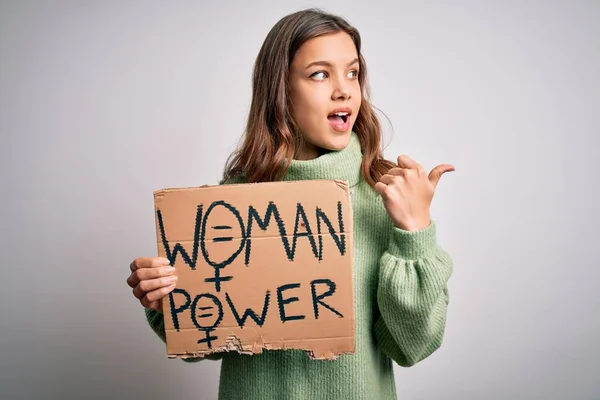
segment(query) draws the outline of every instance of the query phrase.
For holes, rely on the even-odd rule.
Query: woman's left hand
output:
[[[428,174],[422,166],[404,154],[398,158],[398,167],[392,168],[376,182],[375,189],[382,197],[386,210],[396,227],[408,231],[420,230],[428,227],[430,223],[430,206],[436,188],[442,175],[456,169],[450,164],[441,164],[437,166]]]

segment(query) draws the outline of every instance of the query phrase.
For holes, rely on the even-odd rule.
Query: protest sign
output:
[[[170,358],[202,357],[216,352],[231,351],[254,354],[269,350],[304,349],[313,359],[335,359],[340,355],[354,352],[353,239],[352,210],[347,182],[334,180],[305,181],[223,185],[159,190],[154,193],[155,215],[158,255],[170,259],[178,277],[176,288],[163,299],[167,354]]]

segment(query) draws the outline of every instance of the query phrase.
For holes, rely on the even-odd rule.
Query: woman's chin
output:
[[[343,150],[348,146],[351,136],[351,129],[347,132],[341,133],[340,132],[332,133],[327,133],[318,138],[312,138],[308,139],[304,149],[300,153],[297,157],[299,159],[310,159],[329,153]]]
[[[329,152],[340,151],[346,148],[350,140],[351,134],[351,130],[346,133],[338,134],[334,136],[328,138],[320,146],[323,150],[323,152]]]

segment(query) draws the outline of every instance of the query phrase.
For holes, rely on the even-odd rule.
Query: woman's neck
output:
[[[307,142],[303,142],[300,148],[296,153],[294,159],[304,161],[312,160],[332,151],[312,144]]]
[[[347,180],[351,186],[358,183],[361,174],[362,154],[360,142],[356,133],[352,132],[351,138],[348,144],[344,149],[337,151],[330,151],[323,149],[324,154],[313,153],[314,158],[306,159],[301,158],[304,153],[299,152],[297,157],[292,161],[284,180],[332,179]]]

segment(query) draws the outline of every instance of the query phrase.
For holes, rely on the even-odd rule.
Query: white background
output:
[[[235,1],[210,2],[194,1],[10,1],[0,5],[0,143],[2,284],[0,351],[0,397],[37,399],[216,399],[220,363],[205,361],[193,365],[165,358],[165,348],[146,323],[143,310],[125,283],[129,263],[135,256],[156,254],[152,190],[217,183],[226,159],[243,131],[250,100],[252,63],[267,32],[283,15],[312,5],[344,16],[361,31],[375,105],[385,112],[386,156],[393,160],[405,152],[429,169],[442,162],[455,165],[456,171],[443,176],[432,205],[441,244],[453,256],[456,271],[450,281],[451,300],[444,344],[432,357],[409,369],[395,367],[400,399],[593,399],[600,395],[600,317],[598,228],[600,124],[600,4],[596,1],[485,1],[369,2]]]

